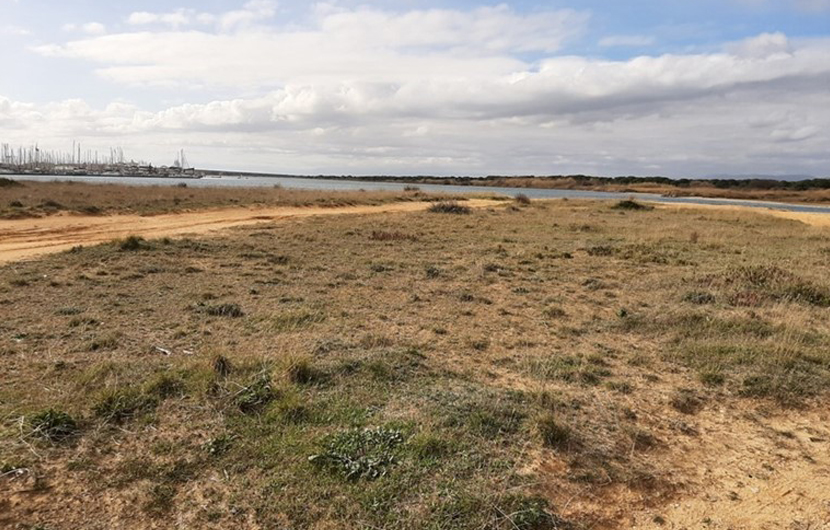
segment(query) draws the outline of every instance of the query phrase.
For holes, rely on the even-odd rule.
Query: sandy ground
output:
[[[816,213],[809,213],[777,210],[725,204],[721,205],[710,205],[686,203],[667,203],[651,203],[659,208],[668,209],[706,209],[724,211],[730,211],[746,213],[747,212],[770,215],[780,218],[794,220],[813,226],[820,227],[830,227],[830,214]]]
[[[329,207],[229,208],[151,216],[125,215],[103,216],[85,216],[62,214],[39,218],[15,220],[0,220],[0,264],[26,259],[49,253],[64,251],[79,245],[93,245],[133,235],[150,238],[203,234],[231,227],[311,216],[349,214],[364,214],[419,211],[428,208],[432,202],[406,202],[375,206]],[[497,201],[478,199],[472,199],[464,203],[472,207],[487,207],[505,203]]]

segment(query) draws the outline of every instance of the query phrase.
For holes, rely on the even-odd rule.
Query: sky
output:
[[[91,0],[0,0],[0,143],[70,151],[75,140],[88,149],[123,148],[128,157],[170,165],[181,148],[196,167],[300,174],[375,175],[524,175],[528,174],[659,175],[677,178],[722,175],[830,175],[830,0],[655,0],[480,3],[476,1],[382,0],[309,2],[292,0],[111,1]]]

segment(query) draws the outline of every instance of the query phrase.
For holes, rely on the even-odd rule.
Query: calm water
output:
[[[190,187],[271,187],[277,185],[287,188],[296,189],[338,191],[376,190],[389,191],[402,191],[408,183],[352,181],[286,177],[211,177],[199,179],[125,177],[56,176],[12,175],[0,175],[7,178],[36,181],[75,181],[93,183],[112,183],[136,185],[161,185],[174,186],[180,183],[185,183]],[[663,203],[682,203],[711,205],[728,204],[788,211],[830,214],[830,206],[812,206],[760,201],[744,201],[690,197],[664,197],[658,194],[601,192],[589,191],[528,188],[509,188],[478,186],[457,186],[417,184],[418,188],[425,192],[448,193],[497,193],[513,197],[520,193],[532,198],[615,199],[635,198]]]

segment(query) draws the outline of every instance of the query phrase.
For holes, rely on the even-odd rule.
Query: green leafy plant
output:
[[[397,463],[398,450],[405,440],[401,431],[382,427],[350,430],[332,435],[325,439],[322,452],[309,457],[309,461],[317,467],[327,469],[343,476],[349,480],[356,480],[362,478],[372,480],[386,475],[390,467]]]

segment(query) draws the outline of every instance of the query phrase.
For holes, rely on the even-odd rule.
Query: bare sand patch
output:
[[[432,203],[424,201],[387,204],[378,206],[237,208],[227,208],[151,216],[127,215],[99,216],[82,216],[63,213],[47,217],[0,221],[0,264],[67,250],[79,245],[92,245],[132,235],[150,238],[178,236],[186,234],[203,234],[233,227],[273,221],[306,217],[351,214],[370,214],[419,211],[427,209]],[[485,207],[503,204],[498,201],[479,199],[470,199],[464,204],[473,207]]]

